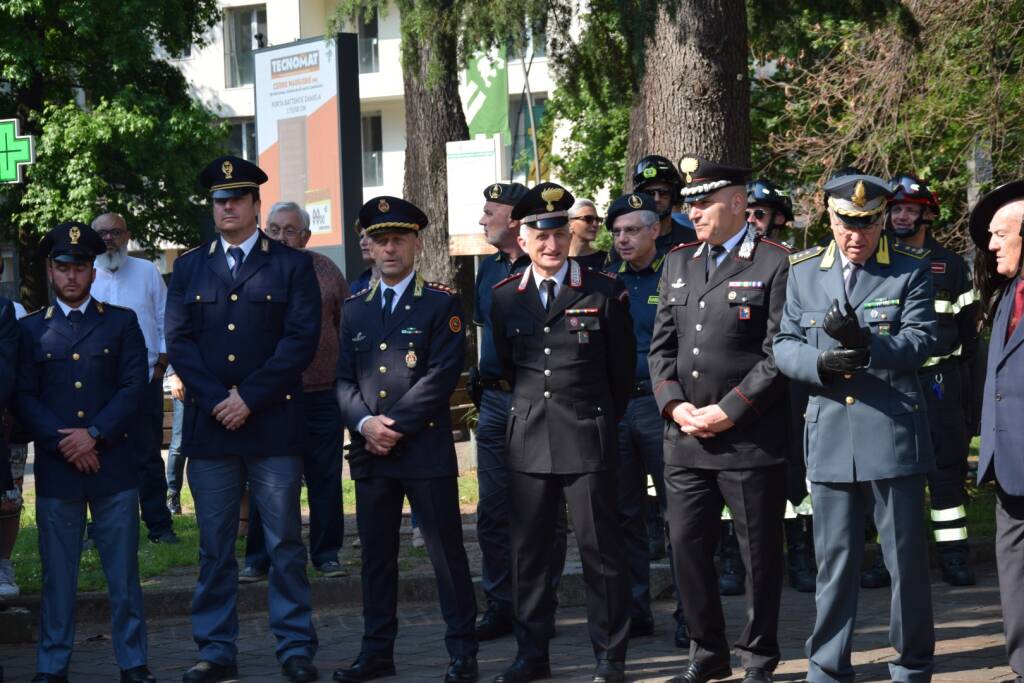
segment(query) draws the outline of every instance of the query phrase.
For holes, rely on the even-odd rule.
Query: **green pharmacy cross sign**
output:
[[[0,123],[0,183],[20,183],[22,179],[22,167],[35,162],[34,142],[32,136],[18,136],[18,119],[2,119]]]

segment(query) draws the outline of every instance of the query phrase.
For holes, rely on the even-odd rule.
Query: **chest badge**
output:
[[[743,305],[738,307],[738,316],[739,320],[751,320],[751,307],[747,305]]]
[[[418,359],[415,350],[409,350],[405,356],[405,362],[408,368],[412,369],[416,367],[418,363]]]

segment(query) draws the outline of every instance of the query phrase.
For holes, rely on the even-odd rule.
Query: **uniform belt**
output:
[[[651,395],[653,393],[652,382],[649,380],[643,380],[635,383],[631,396],[633,398]]]
[[[496,390],[508,392],[511,391],[511,386],[505,379],[495,380],[491,380],[481,379],[480,383],[482,390]]]

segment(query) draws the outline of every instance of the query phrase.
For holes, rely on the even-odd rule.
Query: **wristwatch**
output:
[[[100,430],[95,426],[90,426],[87,430],[88,435],[96,441],[102,440],[102,436]]]

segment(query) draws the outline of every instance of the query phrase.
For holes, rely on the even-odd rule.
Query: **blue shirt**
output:
[[[658,303],[658,286],[661,275],[660,271],[666,255],[659,251],[650,265],[639,271],[635,270],[625,261],[621,261],[608,267],[607,272],[617,275],[624,283],[629,295],[629,304],[636,340],[636,381],[650,380],[648,357]]]
[[[506,254],[500,251],[493,256],[488,256],[481,261],[476,282],[474,324],[482,328],[480,338],[480,357],[479,366],[482,380],[498,380],[502,378],[502,368],[495,348],[490,317],[492,300],[492,287],[513,274],[522,273],[530,263],[529,257],[523,254],[513,263]]]

